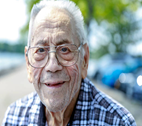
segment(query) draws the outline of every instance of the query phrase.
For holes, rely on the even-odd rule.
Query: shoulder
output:
[[[87,79],[86,78],[83,82],[83,87],[85,88],[82,88],[84,93],[88,95],[88,102],[90,106],[90,110],[91,116],[89,117],[98,121],[98,124],[100,121],[107,124],[111,124],[126,125],[130,125],[134,126],[136,125],[133,117],[129,111],[120,104],[113,99],[97,89],[91,81]]]
[[[11,113],[15,114],[11,111],[16,111],[16,113],[18,113],[26,109],[30,109],[32,106],[33,105],[37,103],[35,102],[39,102],[39,98],[37,94],[37,93],[34,92],[28,95],[23,98],[22,98],[11,104],[8,108],[11,112]]]
[[[28,120],[28,119],[30,115],[30,114],[34,114],[38,113],[40,106],[40,101],[38,95],[36,93],[32,93],[28,95],[23,98],[18,100],[10,105],[7,110],[5,116],[4,120],[3,121],[3,125],[10,124],[15,124],[15,125],[20,123],[20,121],[22,125],[22,121],[23,123],[24,121],[26,126],[26,120]]]

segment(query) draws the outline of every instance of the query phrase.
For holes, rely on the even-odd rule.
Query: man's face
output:
[[[81,60],[81,54],[79,54],[79,56],[78,60],[76,64],[68,67],[63,66],[59,64],[56,58],[55,53],[49,53],[49,59],[44,68],[34,68],[29,65],[27,60],[28,77],[29,75],[29,80],[34,86],[40,98],[43,103],[47,108],[50,111],[56,112],[62,110],[67,106],[68,106],[75,94],[79,91],[81,83],[82,76],[81,76],[84,71],[84,69],[82,69],[84,59]],[[71,19],[67,12],[51,8],[43,8],[38,14],[35,19],[34,23],[33,32],[33,36],[32,40],[30,44],[31,47],[41,46],[55,46],[65,44],[75,44],[78,48],[80,44],[77,38],[74,34],[73,24]],[[56,48],[52,47],[51,50],[56,50],[54,49]]]

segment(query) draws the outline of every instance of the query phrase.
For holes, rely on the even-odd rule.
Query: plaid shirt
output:
[[[89,126],[87,125],[94,126],[136,126],[136,124],[133,117],[132,116],[125,108],[97,89],[95,88],[94,84],[86,78],[82,82],[82,83],[78,99],[76,103],[75,107],[69,122],[68,126],[74,125],[72,126]],[[33,126],[43,126],[47,125],[44,111],[44,107],[36,93],[32,93],[24,98],[19,100],[8,107],[2,126],[28,126],[26,125]]]

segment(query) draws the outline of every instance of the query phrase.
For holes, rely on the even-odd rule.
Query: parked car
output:
[[[97,68],[96,73],[95,73],[93,78],[99,82],[114,88],[115,87],[115,83],[118,79],[121,73],[128,73],[132,72],[138,68],[142,66],[142,62],[140,58],[130,56],[130,55],[123,53],[116,53],[118,54],[110,55],[106,55],[99,60],[97,64],[98,64]]]
[[[115,87],[125,93],[126,93],[127,96],[131,98],[133,98],[142,102],[142,85],[138,83],[142,83],[142,80],[138,81],[140,82],[137,81],[138,77],[142,74],[142,67],[139,68],[134,71],[135,72],[129,73],[121,73],[118,79],[115,84]]]

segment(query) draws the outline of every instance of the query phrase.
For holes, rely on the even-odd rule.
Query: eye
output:
[[[68,50],[68,48],[64,47],[62,48],[61,49],[62,52],[67,52]]]
[[[67,47],[61,47],[59,50],[60,53],[65,54],[70,53],[71,52],[69,48]]]
[[[36,51],[40,53],[45,51],[45,49],[44,48],[40,48]]]
[[[47,52],[47,49],[45,48],[37,48],[35,52],[35,53],[39,54],[43,54]]]

